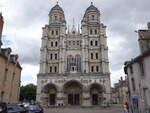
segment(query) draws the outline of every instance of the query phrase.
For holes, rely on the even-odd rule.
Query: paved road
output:
[[[77,107],[73,108],[53,108],[45,109],[45,112],[43,113],[122,113],[122,112],[121,108],[116,107],[104,109],[105,108],[82,108]]]

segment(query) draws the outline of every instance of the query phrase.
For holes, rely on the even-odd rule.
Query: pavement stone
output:
[[[119,107],[104,108],[87,108],[75,107],[73,108],[49,108],[44,110],[44,113],[123,113],[121,108]]]

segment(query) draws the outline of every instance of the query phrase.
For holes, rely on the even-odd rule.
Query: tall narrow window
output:
[[[57,20],[57,16],[55,16],[55,20]]]
[[[92,20],[96,19],[95,18],[94,14],[93,16],[92,14]]]
[[[8,69],[6,68],[4,73],[4,77],[3,81],[5,82],[7,79],[8,73]]]
[[[54,70],[55,74],[57,71],[57,67],[55,65]]]
[[[93,59],[93,53],[91,53],[91,59]]]
[[[55,54],[55,60],[57,60],[57,54]]]
[[[132,88],[134,92],[136,89],[135,85],[135,81],[133,77],[131,80],[132,84]]]
[[[94,54],[96,55],[96,59],[98,59],[98,53]]]
[[[130,73],[133,74],[133,68],[134,67],[130,66]]]
[[[50,66],[50,73],[52,73],[52,66]]]
[[[71,41],[69,41],[69,45],[71,45]]]
[[[52,35],[54,35],[54,31],[52,30],[51,34],[52,32]]]
[[[16,73],[15,75],[15,71],[13,74],[12,81],[14,81],[15,77]]]
[[[97,29],[95,29],[95,34],[97,34]]]
[[[98,41],[95,41],[95,46],[98,46]]]
[[[99,72],[99,66],[96,66],[96,72]]]
[[[53,57],[53,54],[50,54],[50,58],[52,61]]]
[[[80,43],[81,42],[77,41],[77,45],[80,45]]]
[[[94,72],[94,66],[91,66],[91,72]]]
[[[58,30],[56,30],[56,35],[58,35]]]
[[[92,28],[90,31],[91,36],[93,33]]]
[[[53,42],[51,42],[51,47],[53,47]]]
[[[90,41],[90,45],[93,46],[93,41]]]
[[[73,45],[75,45],[75,41],[73,41]]]
[[[144,75],[144,66],[143,62],[140,62],[139,64],[140,66],[141,74]]]
[[[56,48],[58,45],[57,40],[55,43]]]

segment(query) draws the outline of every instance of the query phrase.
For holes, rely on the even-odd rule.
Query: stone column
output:
[[[82,97],[82,106],[85,107],[91,107],[92,106],[90,96],[90,90],[86,89],[88,88],[83,88]]]
[[[63,87],[59,87],[57,92],[56,103],[57,106],[64,106],[64,96]]]

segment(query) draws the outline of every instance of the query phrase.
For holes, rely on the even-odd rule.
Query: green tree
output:
[[[27,101],[36,100],[36,85],[32,84],[29,84],[25,86],[21,86],[20,91],[20,101]]]

